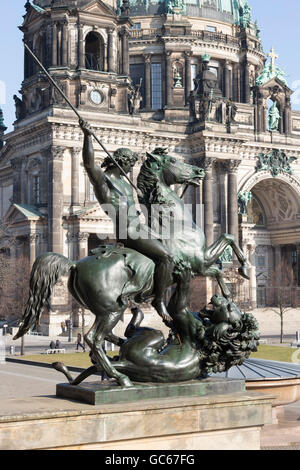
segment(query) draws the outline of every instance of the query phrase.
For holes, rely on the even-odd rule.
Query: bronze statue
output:
[[[240,263],[239,273],[249,280],[247,259],[231,234],[224,234],[208,248],[203,230],[195,224],[182,199],[170,188],[174,184],[197,185],[205,174],[203,169],[189,165],[167,154],[166,149],[158,148],[147,154],[138,178],[138,189],[127,175],[137,159],[137,155],[129,149],[120,149],[112,156],[93,132],[26,44],[27,49],[54,86],[80,119],[80,125],[84,133],[83,161],[98,200],[104,209],[113,210],[118,244],[114,246],[99,246],[85,258],[75,262],[60,254],[46,253],[37,258],[31,271],[29,296],[19,329],[14,339],[21,337],[33,327],[38,325],[43,309],[48,303],[54,286],[62,275],[67,275],[69,291],[83,308],[89,309],[95,316],[95,322],[85,337],[93,365],[73,380],[65,366],[55,362],[54,367],[64,373],[72,384],[77,384],[96,371],[102,370],[122,386],[131,387],[133,381],[173,382],[193,379],[211,372],[223,371],[236,364],[241,364],[257,346],[258,335],[257,324],[253,316],[249,314],[242,315],[231,301],[230,294],[216,261],[230,245]],[[153,305],[172,330],[167,342],[160,331],[141,327],[142,315],[138,309],[126,331],[126,339],[117,337],[111,332],[132,302],[137,305],[154,297]],[[216,279],[223,295],[212,297],[213,310],[204,310],[198,314],[188,311],[188,295],[191,276],[208,276]],[[105,339],[121,347],[119,361],[112,362],[106,355],[102,347]],[[108,155],[102,166],[105,170],[95,163],[92,135]],[[141,223],[135,206],[132,188],[136,189],[145,211],[147,224]],[[167,309],[163,301],[165,289],[177,284]],[[122,225],[123,215],[126,223]]]
[[[155,288],[156,264],[151,258],[134,249],[134,240],[128,239],[128,246],[116,246],[100,247],[78,262],[72,262],[60,254],[48,253],[38,257],[32,269],[30,284],[30,294],[20,328],[15,339],[21,336],[38,323],[42,310],[50,296],[54,285],[62,275],[69,275],[68,287],[71,293],[80,304],[95,314],[95,322],[85,338],[91,350],[91,358],[98,369],[103,369],[109,377],[115,378],[121,386],[133,386],[129,376],[118,369],[117,363],[112,363],[101,348],[105,339],[122,347],[124,340],[113,335],[112,331],[132,300],[137,304],[147,300],[156,294]],[[215,277],[219,283],[223,296],[230,298],[230,293],[223,279],[222,274],[216,263],[228,245],[232,247],[241,264],[239,272],[247,278],[247,260],[231,235],[224,235],[211,246],[207,248],[203,231],[192,220],[192,216],[186,209],[182,200],[170,187],[171,185],[196,182],[200,175],[199,168],[188,165],[165,153],[163,148],[148,155],[141,169],[138,184],[146,204],[158,204],[157,209],[150,214],[158,226],[165,221],[159,217],[159,212],[172,208],[170,221],[175,224],[179,221],[185,221],[183,232],[178,233],[171,230],[171,236],[159,242],[173,260],[174,266],[173,273],[166,278],[166,287],[177,282],[178,286],[171,301],[169,313],[172,319],[174,331],[188,343],[185,330],[190,328],[188,319],[192,318],[187,308],[187,297],[191,275],[198,275]],[[115,204],[116,193],[126,194],[131,205],[131,189],[112,167],[107,173],[94,166],[92,150],[89,144],[89,130],[84,144],[88,147],[88,152],[84,154],[85,164],[98,196]],[[129,159],[123,168],[129,169],[135,156],[131,153],[126,152]],[[188,362],[185,362],[186,380],[190,378]],[[98,187],[99,177],[106,180],[102,186]],[[137,247],[144,247],[144,240],[138,240]],[[197,345],[197,355],[201,353],[201,345]],[[142,226],[141,232],[149,230],[147,226]],[[173,380],[168,373],[169,380]]]
[[[113,363],[116,370],[125,374],[131,379],[138,382],[150,382],[167,383],[184,381],[207,377],[208,374],[226,371],[234,365],[241,365],[256,348],[259,338],[258,323],[251,314],[242,314],[233,303],[220,296],[213,296],[212,301],[213,307],[211,311],[205,310],[199,313],[189,311],[185,306],[185,297],[176,296],[171,300],[173,304],[172,317],[177,329],[180,333],[180,340],[172,334],[166,341],[161,331],[141,326],[144,316],[140,309],[132,309],[133,317],[125,332],[126,341],[121,345],[118,360]],[[81,373],[74,379],[67,368],[63,363],[57,362],[52,365],[66,376],[70,384],[77,385],[85,379],[99,370],[96,364]],[[167,306],[171,311],[171,305]]]

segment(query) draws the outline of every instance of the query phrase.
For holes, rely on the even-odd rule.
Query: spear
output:
[[[33,58],[40,68],[44,73],[55,88],[60,94],[64,99],[77,116],[79,120],[83,120],[80,114],[77,110],[72,104],[68,98],[55,81],[48,72],[43,65],[36,56],[26,43],[24,43],[25,48]],[[127,175],[121,166],[117,163],[113,157],[91,129],[91,134],[112,161],[119,169],[123,176],[127,179],[131,186],[135,189],[138,194],[140,194],[140,191],[134,184]]]

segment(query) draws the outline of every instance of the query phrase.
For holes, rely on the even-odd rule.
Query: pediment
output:
[[[24,21],[21,27],[20,28],[21,30],[29,24],[30,24],[34,21],[41,18],[41,16],[47,13],[46,11],[42,9],[38,10],[37,7],[33,7],[31,4],[30,6],[27,13],[24,16]]]
[[[8,210],[5,216],[5,220],[11,225],[22,222],[26,221],[35,220],[39,220],[44,217],[39,212],[34,206],[28,205],[12,204]]]
[[[261,90],[265,89],[269,90],[270,88],[272,89],[276,87],[279,87],[282,91],[282,92],[286,93],[290,95],[294,93],[286,84],[277,77],[273,77],[267,82],[259,87]]]
[[[105,220],[109,221],[111,220],[108,215],[104,212],[100,205],[98,203],[90,207],[80,210],[74,214],[78,219],[83,220],[89,220],[93,219],[98,220]]]
[[[10,165],[10,161],[13,151],[13,149],[9,146],[7,145],[6,144],[0,152],[0,171],[1,169],[1,168],[7,166],[9,163]]]
[[[266,273],[262,272],[257,275],[257,279],[261,281],[267,281],[268,279],[268,275]]]
[[[97,14],[101,16],[105,15],[106,16],[110,16],[114,18],[117,18],[117,14],[108,6],[103,2],[100,0],[93,0],[87,5],[83,8],[80,10],[87,13]]]

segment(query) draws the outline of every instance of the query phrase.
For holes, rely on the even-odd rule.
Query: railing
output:
[[[160,28],[151,28],[151,29],[131,30],[130,31],[130,37],[131,39],[150,38],[154,38],[158,35],[161,35],[162,33],[162,29]]]
[[[203,30],[199,30],[201,31],[192,31],[192,36],[196,37],[204,41],[211,42],[216,42],[231,45],[238,47],[239,47],[241,43],[240,39],[226,34],[214,32],[210,32]]]
[[[202,30],[198,31],[191,31],[191,35],[204,41],[211,42],[216,42],[230,45],[234,46],[239,47],[241,43],[240,39],[226,34],[221,33],[211,32]],[[163,30],[160,28],[150,28],[152,29],[130,30],[130,38],[133,39],[154,38],[159,35],[159,36],[163,35]],[[174,36],[178,36],[178,34],[174,34]]]

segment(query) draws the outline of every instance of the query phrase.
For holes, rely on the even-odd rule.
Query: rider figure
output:
[[[123,243],[125,247],[133,249],[139,252],[154,261],[156,266],[154,274],[154,299],[152,304],[162,318],[166,321],[170,320],[164,301],[164,294],[166,289],[171,283],[174,265],[171,253],[163,245],[158,238],[151,238],[151,233],[149,227],[139,222],[139,214],[136,210],[132,187],[121,174],[120,170],[108,156],[104,161],[102,167],[107,168],[103,171],[95,162],[91,127],[86,121],[80,120],[79,124],[84,134],[83,159],[84,166],[91,182],[94,188],[94,193],[100,205],[107,204],[112,205],[115,211],[116,223],[116,232],[117,240]],[[122,168],[127,175],[137,160],[137,154],[126,148],[122,148],[114,152],[114,158]],[[124,218],[124,211],[127,211],[127,223],[126,234],[120,235],[119,231],[120,225],[120,217]]]

